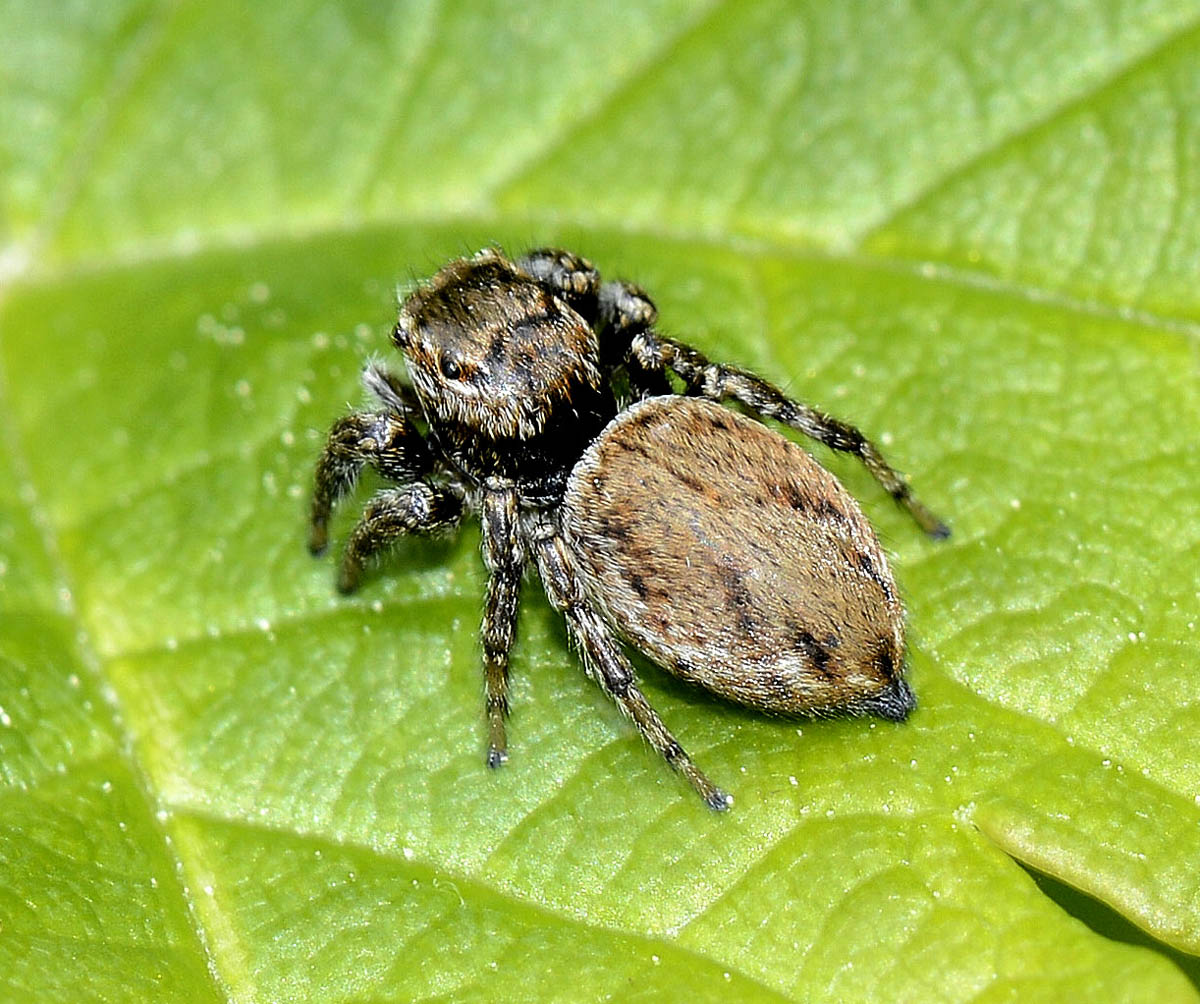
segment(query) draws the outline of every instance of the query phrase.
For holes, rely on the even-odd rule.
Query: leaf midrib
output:
[[[258,248],[295,247],[365,231],[471,228],[485,234],[512,223],[526,229],[540,225],[550,232],[573,226],[601,235],[631,242],[650,241],[803,264],[824,264],[906,279],[913,282],[999,298],[1009,297],[1020,303],[1103,321],[1119,323],[1150,332],[1172,334],[1200,343],[1200,316],[1172,315],[1097,298],[1073,295],[1061,289],[1005,279],[982,270],[968,269],[942,262],[855,251],[842,253],[733,233],[719,239],[707,232],[665,227],[609,227],[568,220],[555,214],[449,213],[421,217],[399,216],[317,223],[302,229],[215,232],[208,241],[181,250],[167,241],[151,240],[103,260],[81,259],[13,274],[0,288],[0,311],[6,299],[23,289],[41,289],[148,268],[156,268],[214,255],[251,254]]]

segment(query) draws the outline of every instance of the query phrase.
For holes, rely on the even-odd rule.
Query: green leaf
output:
[[[1,3],[0,136],[0,1000],[1193,1000],[1200,998],[1200,829],[1199,454],[1200,18],[1185,0],[903,5],[661,2],[605,5],[164,2]],[[854,462],[816,451],[862,501],[890,552],[909,607],[911,678],[921,705],[907,724],[767,719],[718,702],[642,665],[646,693],[701,765],[737,798],[732,813],[713,815],[649,752],[581,671],[535,580],[524,589],[507,769],[484,770],[477,628],[484,580],[474,527],[449,540],[404,542],[350,599],[333,591],[334,563],[304,551],[307,486],[328,423],[362,400],[356,374],[367,356],[386,353],[396,287],[489,242],[566,244],[653,292],[665,329],[863,427],[955,530],[948,543],[926,541]],[[342,541],[369,486],[334,522]]]

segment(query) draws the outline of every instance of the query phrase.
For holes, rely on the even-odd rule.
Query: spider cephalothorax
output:
[[[334,424],[316,470],[310,538],[314,554],[325,548],[330,511],[369,464],[395,485],[376,494],[352,533],[341,565],[340,589],[356,588],[366,561],[403,534],[448,530],[470,512],[479,514],[488,580],[482,635],[489,734],[486,761],[496,767],[507,757],[508,667],[522,575],[531,562],[591,675],[653,746],[716,809],[731,801],[696,767],[643,696],[621,644],[630,644],[680,677],[732,700],[773,713],[868,714],[902,721],[916,704],[904,673],[904,613],[883,550],[857,504],[834,477],[779,433],[714,402],[733,401],[760,418],[775,419],[837,450],[853,453],[932,537],[948,533],[857,429],[793,400],[751,373],[719,364],[652,329],[658,312],[643,291],[627,282],[603,281],[588,261],[565,250],[542,249],[513,260],[490,249],[450,263],[403,302],[393,338],[405,355],[411,385],[372,363],[363,379],[382,407],[352,414]],[[680,380],[689,396],[674,395],[668,373]]]
[[[454,261],[404,301],[393,339],[405,354],[414,387],[430,415],[492,439],[529,439],[541,433],[552,418],[578,399],[594,399],[602,384],[597,336],[591,325],[556,291],[517,270],[511,262],[489,249],[470,259]]]

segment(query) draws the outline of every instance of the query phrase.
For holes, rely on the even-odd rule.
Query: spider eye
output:
[[[462,365],[456,358],[448,354],[443,354],[439,359],[439,366],[441,374],[448,379],[455,380],[459,379],[462,374]]]

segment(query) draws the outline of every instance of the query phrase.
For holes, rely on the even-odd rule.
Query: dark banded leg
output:
[[[899,503],[905,506],[922,530],[934,538],[946,538],[950,533],[948,526],[912,495],[907,482],[886,462],[877,448],[855,427],[791,399],[776,387],[746,371],[713,363],[696,350],[650,331],[644,331],[633,339],[632,354],[647,368],[671,369],[681,377],[694,392],[714,401],[735,400],[761,416],[774,419],[833,449],[857,456],[880,485]]]
[[[365,466],[371,465],[383,476],[396,481],[411,481],[432,469],[432,459],[427,446],[416,427],[405,417],[389,411],[353,413],[340,419],[332,427],[314,473],[314,489],[310,513],[309,549],[314,555],[322,553],[328,544],[328,522],[333,508],[355,485]]]
[[[508,685],[509,655],[514,638],[519,599],[519,591],[525,560],[517,520],[518,509],[515,492],[511,487],[493,488],[486,490],[481,507],[482,544],[485,563],[489,571],[482,629],[488,738],[486,761],[489,767],[498,767],[507,760],[506,719],[509,713]]]
[[[536,564],[550,602],[565,615],[570,636],[580,653],[588,673],[631,720],[648,743],[675,770],[682,775],[713,810],[726,810],[732,803],[732,798],[713,784],[693,762],[640,691],[632,668],[609,629],[600,616],[585,602],[577,581],[566,558],[565,546],[559,536],[546,536],[536,542]]]
[[[673,390],[662,366],[657,365],[647,368],[638,357],[630,352],[631,343],[635,336],[650,329],[657,319],[657,307],[640,287],[624,281],[609,281],[602,284],[599,296],[599,316],[605,331],[602,351],[611,363],[624,362],[629,378],[632,393],[638,398],[670,394]]]
[[[344,593],[352,592],[359,584],[365,563],[401,536],[416,533],[431,533],[458,525],[464,513],[464,495],[457,485],[432,485],[417,483],[382,491],[372,499],[350,537],[340,570],[338,588]]]
[[[573,307],[587,307],[594,303],[600,275],[590,261],[572,252],[557,248],[539,248],[531,251],[515,260],[516,267],[540,282],[550,286],[562,294]],[[585,316],[590,312],[585,309]]]

